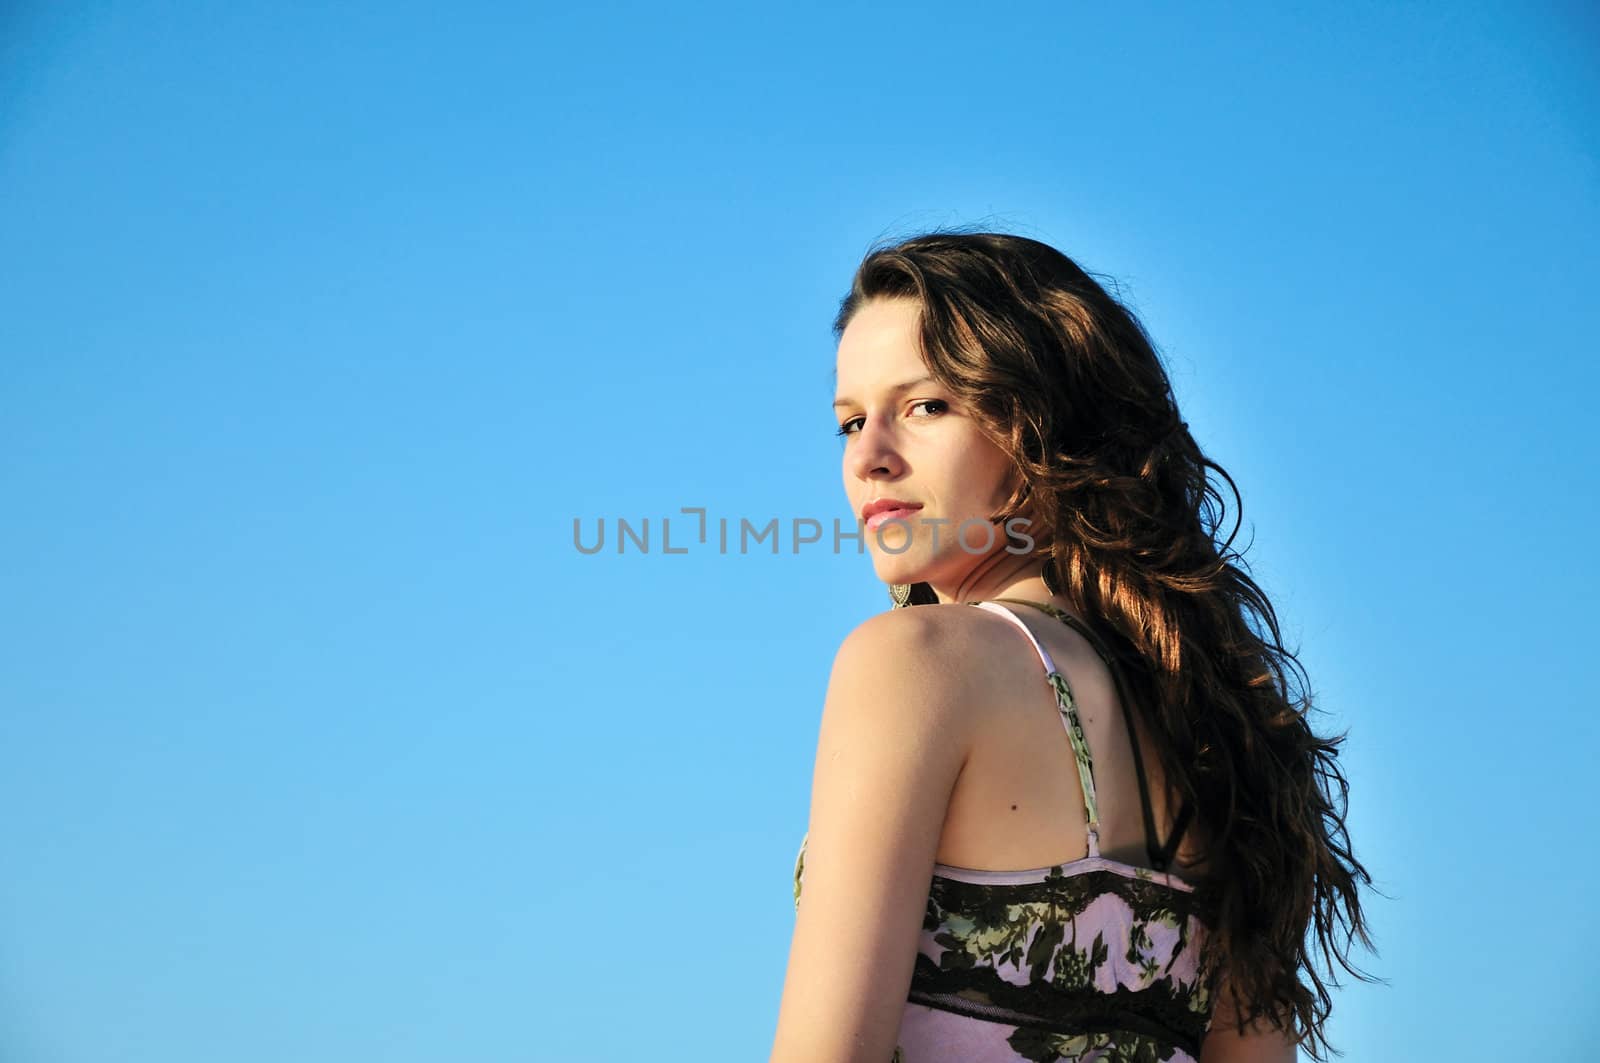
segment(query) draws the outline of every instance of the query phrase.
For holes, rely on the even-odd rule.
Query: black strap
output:
[[[1148,789],[1137,732],[1131,716],[1132,704],[1127,696],[1120,665],[1108,651],[1100,637],[1075,616],[1047,603],[1017,598],[997,598],[990,600],[1030,605],[1064,622],[1085,637],[1110,670],[1122,709],[1122,714],[1129,736],[1141,802],[1147,851],[1154,869],[1163,872],[1171,865],[1184,832],[1191,819],[1194,810],[1186,798],[1176,818],[1171,835],[1164,846],[1157,846],[1158,835]]]

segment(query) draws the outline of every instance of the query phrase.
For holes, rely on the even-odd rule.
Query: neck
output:
[[[1019,598],[1065,604],[1064,599],[1051,595],[1042,578],[1042,571],[1045,559],[1037,554],[1014,554],[1001,550],[983,559],[954,586],[934,583],[932,587],[940,603],[983,601],[1003,597]]]

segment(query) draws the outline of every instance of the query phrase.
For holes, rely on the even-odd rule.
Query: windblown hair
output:
[[[1180,416],[1163,362],[1138,318],[1068,256],[1044,243],[1011,234],[940,229],[869,250],[833,323],[836,339],[869,300],[907,298],[921,303],[920,352],[932,376],[966,404],[982,430],[1015,456],[1019,481],[996,521],[1024,514],[1053,578],[1118,659],[1136,712],[1159,750],[1170,800],[1188,798],[1209,842],[1195,896],[1210,924],[1203,958],[1211,986],[1225,973],[1238,1005],[1241,1033],[1260,1016],[1322,1061],[1333,1048],[1322,1029],[1333,1006],[1327,985],[1312,966],[1311,928],[1336,989],[1332,958],[1360,980],[1374,980],[1349,963],[1348,951],[1354,939],[1373,949],[1356,886],[1372,880],[1352,851],[1345,823],[1348,783],[1335,760],[1345,735],[1318,737],[1306,719],[1312,708],[1303,666],[1283,645],[1274,608],[1231,547],[1240,525],[1218,546],[1216,535],[1225,507],[1206,470],[1214,469],[1240,498],[1231,476],[1203,453]],[[913,586],[913,604],[935,601],[927,583]]]

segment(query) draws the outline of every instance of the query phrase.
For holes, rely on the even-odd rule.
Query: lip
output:
[[[890,498],[882,498],[870,502],[863,507],[861,513],[863,520],[869,528],[876,528],[872,518],[882,513],[887,520],[892,516],[903,516],[921,509],[922,503],[908,502]]]

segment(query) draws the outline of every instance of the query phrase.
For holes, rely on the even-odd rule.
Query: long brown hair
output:
[[[1025,513],[1057,585],[1093,625],[1122,665],[1136,711],[1159,749],[1170,799],[1188,799],[1206,830],[1208,873],[1194,891],[1209,924],[1204,960],[1211,986],[1225,972],[1239,1004],[1240,1032],[1260,1015],[1322,1059],[1331,1047],[1322,1030],[1333,1005],[1327,986],[1312,966],[1307,930],[1313,929],[1334,988],[1333,958],[1359,979],[1372,980],[1347,958],[1354,939],[1373,949],[1356,886],[1372,879],[1353,854],[1345,824],[1348,784],[1335,759],[1345,736],[1320,737],[1309,727],[1310,699],[1304,668],[1283,645],[1274,608],[1231,547],[1240,525],[1219,545],[1215,538],[1226,506],[1206,472],[1214,469],[1240,500],[1232,478],[1202,451],[1180,415],[1166,370],[1141,322],[1072,259],[1046,244],[1017,235],[942,229],[872,248],[859,266],[833,325],[836,340],[866,300],[903,297],[921,303],[921,352],[932,376],[964,401],[985,432],[1016,456],[1020,482],[996,521]],[[916,584],[912,602],[934,601],[927,584]]]

